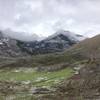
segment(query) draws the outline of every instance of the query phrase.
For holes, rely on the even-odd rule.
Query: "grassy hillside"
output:
[[[92,38],[88,39],[87,39],[77,44],[70,49],[75,52],[76,51],[82,55],[82,56],[89,57],[89,58],[94,56],[96,58],[100,58],[100,53],[99,55],[100,51],[100,35],[98,35]]]

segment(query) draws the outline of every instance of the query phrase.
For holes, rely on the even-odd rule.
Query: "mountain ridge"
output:
[[[67,49],[73,45],[79,42],[84,39],[86,39],[83,36],[79,35],[77,35],[68,31],[60,30],[61,31],[57,31],[55,34],[48,37],[40,41],[37,40],[37,39],[33,41],[24,41],[18,40],[14,38],[13,39],[10,35],[8,36],[6,31],[1,31],[0,37],[1,45],[1,49],[5,51],[4,55],[5,54],[9,53],[7,54],[9,55],[11,54],[12,56],[15,55],[17,55],[18,52],[20,52],[20,54],[18,54],[19,56],[24,54],[33,55],[42,54],[51,53],[65,51],[63,50]],[[7,33],[12,32],[9,34],[13,34],[12,31],[10,31]],[[13,54],[12,53],[13,51],[15,53]],[[2,52],[1,50],[1,54],[3,54]],[[6,52],[5,50],[6,48]]]
[[[75,35],[75,34],[68,31],[61,30],[63,31],[60,31],[56,33],[55,34],[50,36],[43,40],[39,41],[31,42],[21,43],[20,47],[25,50],[30,52],[32,54],[40,54],[47,53],[60,52],[66,49],[79,42],[85,39],[83,36],[79,35]],[[29,49],[31,50],[28,50]]]

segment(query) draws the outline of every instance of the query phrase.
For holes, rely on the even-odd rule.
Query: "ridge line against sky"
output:
[[[16,31],[21,31],[29,33],[35,33],[41,36],[47,36],[52,34],[58,30],[61,29],[68,30],[77,33],[83,34],[88,36],[92,36],[97,34],[100,33],[100,0],[0,0],[0,29],[5,29],[9,28]]]

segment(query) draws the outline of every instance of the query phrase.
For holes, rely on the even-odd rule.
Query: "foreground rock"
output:
[[[37,95],[42,94],[48,94],[53,92],[49,89],[48,88],[44,88],[34,87],[31,89],[31,93],[34,94],[39,94]]]

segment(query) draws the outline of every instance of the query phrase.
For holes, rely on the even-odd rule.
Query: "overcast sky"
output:
[[[35,33],[39,35],[46,36],[47,36],[54,33],[56,31],[60,29],[68,30],[73,32],[82,34],[87,35],[91,35],[100,33],[100,0],[0,0],[0,28],[3,29],[11,28],[13,30],[26,32],[31,33]]]

